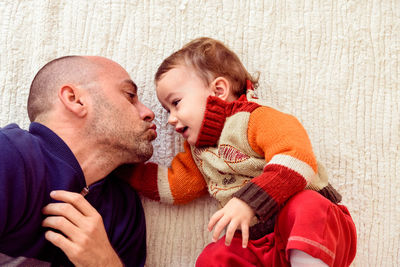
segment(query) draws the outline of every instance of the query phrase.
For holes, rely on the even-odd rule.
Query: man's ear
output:
[[[218,97],[225,101],[230,96],[231,92],[231,85],[228,79],[227,79],[223,77],[217,77],[212,83],[212,85],[213,93]]]
[[[60,88],[60,89],[58,93],[58,96],[61,102],[67,110],[71,112],[77,116],[82,117],[86,115],[87,113],[87,108],[84,104],[81,99],[81,94],[80,89],[72,85],[65,85]]]

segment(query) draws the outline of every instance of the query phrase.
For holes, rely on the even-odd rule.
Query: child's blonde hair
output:
[[[179,50],[173,53],[162,62],[155,75],[155,82],[157,83],[166,72],[180,65],[184,65],[193,68],[197,74],[204,82],[207,86],[216,78],[221,76],[229,80],[232,86],[232,93],[237,97],[246,93],[247,84],[246,80],[250,80],[253,84],[254,88],[256,88],[258,84],[258,78],[253,78],[244,67],[237,55],[221,42],[212,38],[202,37],[193,40],[185,45]]]

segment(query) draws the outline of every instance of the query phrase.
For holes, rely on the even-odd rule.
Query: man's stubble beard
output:
[[[118,123],[116,118],[122,118],[127,115],[121,113],[103,99],[101,101],[102,105],[96,105],[94,111],[97,114],[90,124],[87,129],[88,134],[93,137],[98,139],[98,145],[103,146],[105,151],[105,155],[109,155],[111,161],[118,160],[120,164],[131,163],[137,163],[146,161],[152,157],[153,149],[151,134],[145,126],[145,122],[139,121],[140,125],[132,126],[121,125],[121,123]],[[141,131],[134,131],[136,129],[141,128]],[[111,114],[114,116],[106,116]]]

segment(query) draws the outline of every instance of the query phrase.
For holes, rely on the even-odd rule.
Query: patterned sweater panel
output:
[[[239,112],[227,118],[216,146],[207,146],[199,147],[191,146],[192,154],[195,162],[198,168],[203,175],[208,187],[209,194],[218,200],[222,207],[231,199],[233,194],[239,190],[252,179],[262,173],[265,165],[265,159],[259,154],[254,151],[247,140],[247,127],[251,113],[247,112]]]

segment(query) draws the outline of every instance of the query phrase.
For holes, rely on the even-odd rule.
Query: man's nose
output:
[[[155,116],[154,112],[142,103],[140,101],[140,109],[139,113],[141,118],[146,121],[153,121],[153,120]]]

